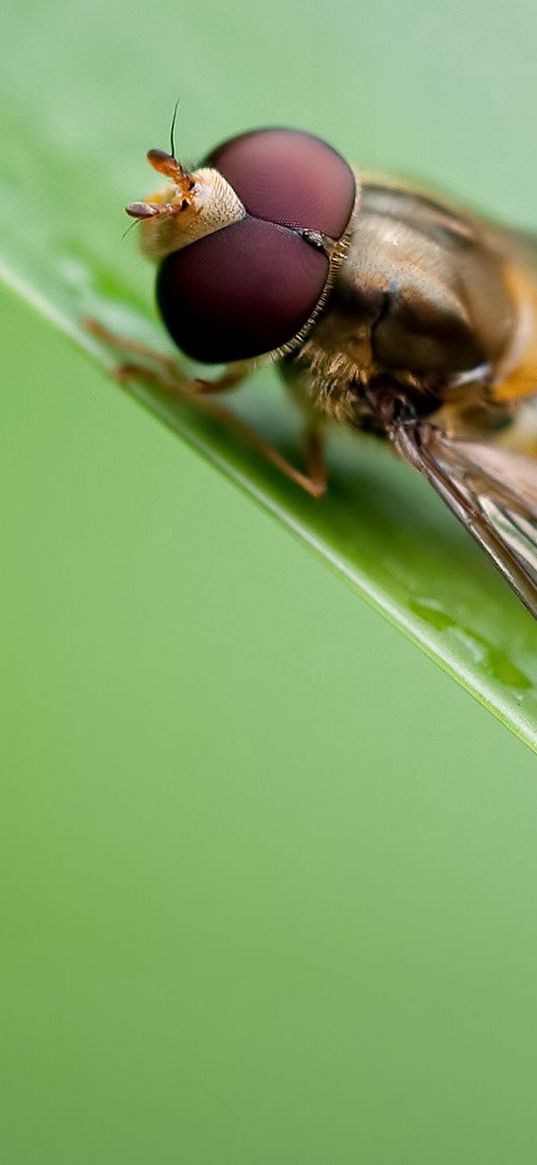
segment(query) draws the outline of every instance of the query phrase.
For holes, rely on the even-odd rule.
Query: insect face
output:
[[[172,181],[168,190],[127,208],[130,214],[142,220],[143,246],[147,254],[161,261],[157,278],[157,301],[164,323],[178,347],[191,357],[207,363],[238,361],[284,350],[303,339],[324,300],[333,269],[344,252],[344,239],[356,200],[356,184],[352,170],[336,151],[316,137],[294,131],[275,129],[244,134],[215,149],[204,166],[188,175],[172,156],[150,150],[149,162]]]

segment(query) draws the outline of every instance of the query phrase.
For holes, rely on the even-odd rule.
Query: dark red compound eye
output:
[[[342,157],[327,143],[307,133],[285,129],[267,129],[245,133],[222,144],[211,153],[206,163],[220,171],[236,192],[248,212],[256,217],[287,226],[321,232],[336,240],[342,236],[349,222],[355,200],[355,180],[352,170]]]
[[[219,170],[234,189],[248,212],[246,217],[168,255],[161,264],[157,279],[157,301],[164,323],[177,346],[189,356],[204,363],[227,363],[261,355],[286,345],[308,323],[323,294],[329,274],[329,262],[324,250],[301,236],[300,231],[317,232],[337,241],[343,234],[351,217],[355,196],[355,181],[349,166],[329,145],[307,134],[288,130],[263,130],[242,135],[220,146],[206,162]]]
[[[157,278],[157,300],[164,323],[178,347],[192,358],[207,363],[221,363],[250,358],[280,347],[294,337],[307,322],[321,297],[328,275],[328,260],[324,253],[315,249],[294,231],[248,217],[169,255],[162,263]]]

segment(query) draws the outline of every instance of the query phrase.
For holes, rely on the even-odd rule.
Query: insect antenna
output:
[[[131,222],[122,235],[121,241],[123,241],[130,232],[137,224],[140,220],[135,218]]]
[[[170,130],[170,152],[172,157],[175,158],[175,147],[174,136],[178,107],[180,98],[178,98],[175,104],[174,110],[173,112]]]

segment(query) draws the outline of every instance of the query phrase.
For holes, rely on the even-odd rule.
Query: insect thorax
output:
[[[403,386],[417,411],[427,415],[457,396],[483,398],[512,342],[517,325],[517,313],[506,275],[508,252],[506,236],[471,216],[464,216],[414,191],[369,183],[364,188],[362,208],[346,260],[337,272],[326,307],[299,350],[285,360],[284,376],[319,409],[335,419],[357,425],[367,424],[370,411],[365,398],[388,378]]]

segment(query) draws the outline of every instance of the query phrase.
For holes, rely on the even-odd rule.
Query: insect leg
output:
[[[164,370],[169,374],[174,375],[179,372],[173,359],[152,349],[143,343],[132,338],[115,333],[93,317],[86,317],[83,322],[84,328],[107,346],[125,353],[131,353],[135,356],[145,358]]]
[[[299,470],[260,434],[241,418],[214,399],[220,393],[234,390],[250,370],[248,366],[227,369],[217,380],[190,379],[182,375],[174,363],[163,357],[159,371],[134,362],[120,364],[113,373],[122,385],[135,378],[152,385],[168,395],[183,400],[217,421],[253,448],[266,460],[306,492],[316,498],[322,497],[327,487],[326,467],[324,461],[322,440],[315,422],[308,418],[304,436],[304,449],[306,472]],[[146,353],[145,346],[134,343],[134,351]],[[103,338],[103,330],[99,324],[99,336]]]
[[[131,353],[142,360],[121,361],[114,370],[114,375],[122,384],[135,377],[160,384],[162,388],[170,394],[174,392],[180,397],[201,393],[215,394],[237,387],[250,372],[250,366],[246,361],[236,365],[229,365],[225,371],[213,381],[207,381],[186,376],[172,358],[150,348],[145,344],[132,338],[116,334],[92,317],[87,317],[84,322],[84,327],[105,344],[123,353]],[[150,361],[152,368],[142,361]],[[154,371],[154,366],[160,370],[158,374]]]

